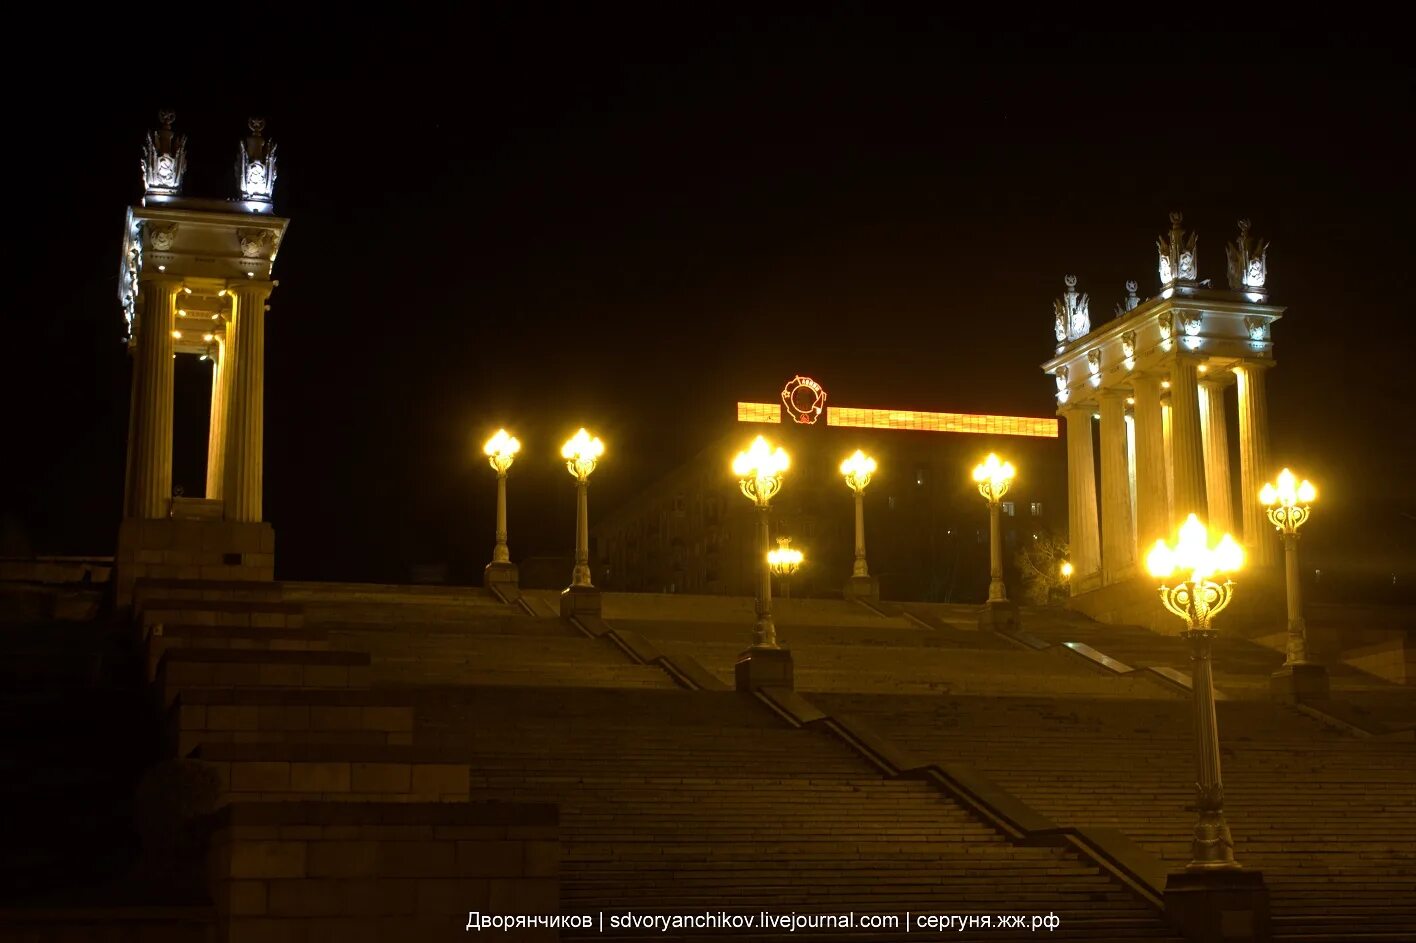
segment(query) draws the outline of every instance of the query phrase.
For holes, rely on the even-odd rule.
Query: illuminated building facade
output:
[[[1238,238],[1227,246],[1228,286],[1223,290],[1198,277],[1197,234],[1184,231],[1182,215],[1171,213],[1171,229],[1157,241],[1160,294],[1141,302],[1132,281],[1114,320],[1092,327],[1087,294],[1078,292],[1076,278],[1068,275],[1062,297],[1054,302],[1056,356],[1041,366],[1055,381],[1058,412],[1066,424],[1068,510],[1074,606],[1104,621],[1135,622],[1165,630],[1151,603],[1152,581],[1141,573],[1144,554],[1158,539],[1173,535],[1189,514],[1197,514],[1216,533],[1232,532],[1244,541],[1250,563],[1261,571],[1276,562],[1276,550],[1259,501],[1260,485],[1270,475],[1265,377],[1273,362],[1271,327],[1285,309],[1267,303],[1266,242],[1250,236],[1248,221],[1240,221]],[[1226,398],[1229,388],[1237,393],[1238,461],[1232,461]],[[1245,594],[1265,605],[1262,593]]]
[[[842,460],[861,448],[879,464],[863,497],[870,572],[885,599],[983,601],[988,589],[988,520],[968,471],[989,450],[1007,454],[1020,470],[1019,481],[1002,509],[1007,568],[1026,540],[1065,528],[1064,456],[1054,420],[828,406],[810,387],[796,387],[799,411],[774,403],[737,403],[738,423],[726,424],[714,443],[602,519],[595,528],[596,583],[609,590],[650,592],[752,595],[757,562],[752,508],[742,500],[729,466],[732,455],[759,432],[787,450],[792,462],[772,503],[771,538],[788,537],[806,560],[792,578],[792,596],[839,597],[853,573],[855,496],[839,472]]]

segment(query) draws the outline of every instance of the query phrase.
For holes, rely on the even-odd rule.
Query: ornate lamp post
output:
[[[1003,575],[1002,546],[1000,520],[1000,503],[1016,474],[1014,466],[1009,462],[1002,461],[994,454],[990,453],[983,462],[973,469],[972,476],[988,506],[990,514],[990,580],[988,600],[980,617],[980,625],[993,628],[1017,626],[1017,607],[1007,599]]]
[[[1213,619],[1232,603],[1235,583],[1227,579],[1220,583],[1215,577],[1238,571],[1244,564],[1244,551],[1228,533],[1211,547],[1206,526],[1192,513],[1182,525],[1174,548],[1159,539],[1145,560],[1150,574],[1165,581],[1174,575],[1179,581],[1158,588],[1163,606],[1186,623],[1185,636],[1191,646],[1193,703],[1195,708],[1197,820],[1193,830],[1192,859],[1183,871],[1168,875],[1165,892],[1165,910],[1189,941],[1207,941],[1234,934],[1233,915],[1240,912],[1248,924],[1240,935],[1246,939],[1269,940],[1269,900],[1261,872],[1242,869],[1234,859],[1232,838],[1223,810],[1223,793],[1212,668]]]
[[[1285,665],[1273,677],[1273,691],[1281,697],[1297,699],[1326,697],[1328,692],[1327,675],[1323,666],[1310,663],[1308,657],[1305,620],[1302,613],[1301,586],[1297,549],[1300,528],[1310,516],[1312,503],[1317,497],[1316,489],[1306,478],[1300,482],[1289,469],[1284,468],[1278,476],[1277,485],[1266,483],[1259,494],[1260,501],[1266,508],[1267,517],[1281,536],[1285,551],[1287,610],[1287,648]]]
[[[870,577],[866,557],[864,526],[863,493],[877,467],[876,460],[857,450],[842,462],[840,469],[847,485],[854,492],[855,512],[855,545],[853,571],[845,591],[847,597],[874,599],[879,599],[878,580]]]
[[[1173,585],[1162,585],[1159,591],[1164,608],[1186,622],[1185,634],[1191,646],[1194,666],[1193,686],[1197,740],[1197,805],[1200,815],[1194,830],[1192,860],[1187,868],[1195,870],[1238,867],[1233,858],[1231,837],[1223,812],[1223,795],[1211,663],[1211,646],[1216,635],[1211,622],[1233,599],[1233,581],[1216,582],[1212,577],[1236,571],[1243,565],[1243,549],[1226,533],[1215,547],[1209,547],[1207,527],[1192,513],[1180,528],[1177,544],[1172,548],[1159,539],[1147,557],[1147,568],[1153,576],[1165,580],[1178,571],[1181,579]]]
[[[520,448],[519,440],[508,434],[505,429],[500,429],[485,444],[483,450],[497,476],[497,500],[495,542],[492,561],[484,570],[484,583],[489,586],[500,583],[515,586],[518,580],[516,567],[510,562],[507,541],[506,502],[506,484],[507,474]]]
[[[805,558],[801,550],[790,548],[791,537],[778,537],[777,542],[779,547],[768,552],[768,564],[771,571],[777,575],[783,588],[783,598],[790,599],[790,578],[799,568]]]
[[[778,645],[771,607],[771,582],[769,524],[770,499],[780,490],[783,474],[789,465],[789,457],[781,447],[772,448],[762,436],[757,436],[747,449],[734,458],[732,468],[744,496],[753,501],[758,513],[758,545],[759,587],[756,602],[756,621],[752,646],[740,656],[734,669],[738,690],[752,690],[765,686],[792,687],[793,671],[790,653]]]
[[[574,436],[563,445],[561,452],[569,472],[577,481],[577,518],[575,560],[571,585],[562,593],[562,615],[567,617],[578,614],[599,614],[599,597],[591,582],[588,547],[588,481],[604,451],[604,444],[581,427]]]

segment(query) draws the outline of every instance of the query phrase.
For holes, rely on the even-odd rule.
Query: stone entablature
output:
[[[1285,308],[1253,302],[1228,290],[1199,289],[1149,299],[1130,311],[1066,345],[1041,368],[1056,379],[1058,406],[1096,404],[1101,388],[1127,387],[1133,373],[1166,372],[1179,355],[1188,355],[1198,363],[1226,369],[1243,360],[1272,360],[1271,324],[1282,316]]]

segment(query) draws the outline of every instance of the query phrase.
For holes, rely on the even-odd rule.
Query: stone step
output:
[[[461,802],[468,800],[469,765],[465,762],[450,762],[440,756],[410,747],[349,744],[200,743],[189,756],[212,769],[219,778],[222,792],[228,800],[283,801],[318,799],[337,801]]]
[[[234,599],[201,599],[153,598],[145,602],[137,611],[138,624],[145,628],[158,624],[273,627],[299,627],[304,625],[304,609],[299,603]]]
[[[326,651],[330,649],[328,633],[320,629],[293,627],[233,626],[170,624],[159,623],[152,626],[147,637],[148,677],[153,678],[164,651],[181,648],[202,649],[291,651]]]
[[[194,688],[253,687],[311,688],[358,688],[368,685],[369,657],[366,653],[339,651],[276,651],[179,648],[166,651],[158,664],[155,684],[165,708],[183,691]]]

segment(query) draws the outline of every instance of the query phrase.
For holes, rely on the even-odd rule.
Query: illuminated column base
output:
[[[872,576],[852,576],[845,585],[843,592],[846,599],[856,599],[872,601],[878,601],[880,597],[878,577]]]
[[[1262,872],[1237,868],[1211,871],[1182,871],[1168,874],[1163,897],[1166,916],[1184,938],[1191,943],[1211,943],[1218,940],[1241,940],[1247,943],[1269,943],[1272,939],[1269,896]]]
[[[762,688],[782,688],[790,690],[794,688],[794,662],[790,650],[784,647],[769,648],[753,647],[741,653],[735,665],[735,688],[741,692],[750,692]]]
[[[599,590],[592,586],[576,586],[572,585],[561,592],[560,599],[560,612],[562,618],[571,619],[581,616],[599,617],[601,613],[601,595]]]
[[[979,614],[978,623],[980,629],[996,631],[1009,631],[1018,629],[1021,625],[1017,605],[1009,599],[989,600],[983,607]]]

